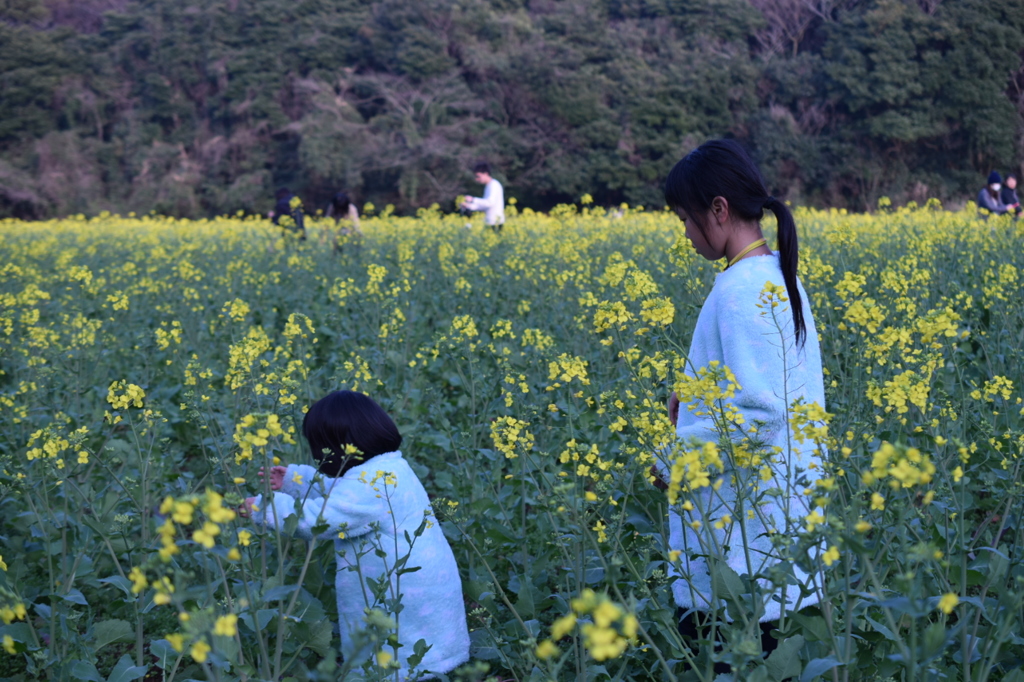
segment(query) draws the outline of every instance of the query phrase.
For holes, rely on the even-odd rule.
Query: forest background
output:
[[[269,210],[275,186],[289,185],[314,212],[337,190],[405,212],[437,202],[450,210],[455,194],[478,190],[468,169],[475,160],[488,159],[519,204],[544,209],[589,193],[598,204],[663,205],[659,185],[674,161],[712,135],[737,137],[754,152],[773,193],[799,203],[865,209],[884,194],[899,202],[936,197],[961,203],[975,194],[990,170],[1020,171],[1024,153],[1024,0],[187,0],[0,0],[0,215],[33,218],[104,210],[150,212],[193,217]]]

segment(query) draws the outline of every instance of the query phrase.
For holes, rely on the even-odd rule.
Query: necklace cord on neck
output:
[[[730,260],[726,267],[726,270],[749,253],[757,248],[766,244],[766,238],[762,238],[753,242],[744,249],[738,254]]]

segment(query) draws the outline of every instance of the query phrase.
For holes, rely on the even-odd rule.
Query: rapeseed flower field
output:
[[[801,277],[812,303],[825,365],[826,405],[791,405],[792,442],[815,444],[818,457],[799,484],[806,504],[770,537],[783,562],[742,574],[715,560],[718,547],[704,546],[719,603],[706,625],[718,646],[697,646],[679,633],[670,584],[679,579],[679,551],[667,547],[666,512],[676,507],[697,531],[739,528],[772,500],[789,498],[772,467],[787,454],[758,446],[756,424],[742,424],[730,403],[737,385],[728,367],[710,366],[684,375],[689,335],[718,267],[695,255],[669,211],[561,206],[548,215],[513,209],[501,234],[431,208],[406,219],[383,212],[362,220],[363,234],[335,235],[333,222],[309,218],[304,242],[257,217],[194,221],[105,215],[32,223],[0,221],[0,678],[16,680],[162,680],[396,679],[400,634],[400,596],[368,596],[362,660],[343,661],[338,653],[332,542],[304,541],[255,525],[237,511],[244,498],[269,490],[257,471],[272,464],[311,461],[299,432],[305,408],[332,389],[368,392],[393,415],[404,436],[403,451],[416,468],[461,568],[473,648],[471,662],[448,677],[466,680],[714,680],[723,665],[745,680],[1024,680],[1024,583],[1021,467],[1024,463],[1024,301],[1024,229],[1007,219],[945,210],[933,203],[863,215],[800,209]],[[724,436],[719,443],[677,443],[664,404],[674,389],[685,407],[712,415]],[[777,650],[763,657],[758,620],[773,596],[796,585],[815,605],[782,615]],[[669,447],[674,462],[666,491],[652,484],[653,454]],[[767,287],[760,302],[766,316],[788,314],[785,292]],[[726,507],[706,505],[726,481],[743,492]],[[387,491],[388,473],[371,482]]]

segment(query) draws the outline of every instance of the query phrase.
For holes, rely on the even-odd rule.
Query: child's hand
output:
[[[283,485],[283,481],[287,468],[282,466],[273,466],[270,470],[270,486],[272,491],[279,491]],[[262,478],[266,475],[263,468],[261,468],[257,474]]]
[[[679,412],[679,401],[676,393],[673,391],[669,397],[667,406],[669,417],[674,428],[677,425]]]
[[[243,505],[240,505],[237,511],[238,515],[243,518],[247,518],[251,517],[253,511],[253,504],[256,498],[254,497],[249,497],[244,500]]]

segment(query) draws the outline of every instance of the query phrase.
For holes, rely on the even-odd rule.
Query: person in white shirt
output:
[[[293,532],[299,538],[333,540],[337,567],[335,581],[341,649],[345,659],[359,667],[371,659],[374,652],[362,646],[359,632],[365,628],[368,609],[389,609],[388,604],[399,595],[401,609],[389,613],[395,622],[393,637],[381,650],[392,655],[397,666],[397,679],[434,679],[436,673],[447,673],[469,659],[470,644],[460,573],[453,552],[439,524],[433,518],[429,497],[419,479],[399,449],[403,438],[391,417],[372,398],[356,391],[334,391],[311,406],[303,419],[303,430],[316,465],[273,466],[269,472],[271,495],[246,498],[245,507],[254,522],[283,531],[290,516],[298,516]],[[415,654],[423,645],[428,648],[424,655]]]
[[[503,188],[500,182],[492,177],[490,166],[485,162],[480,162],[475,165],[473,169],[476,182],[485,185],[483,197],[466,197],[460,207],[473,211],[485,211],[485,223],[497,232],[501,231],[505,220],[504,205],[504,195]]]

